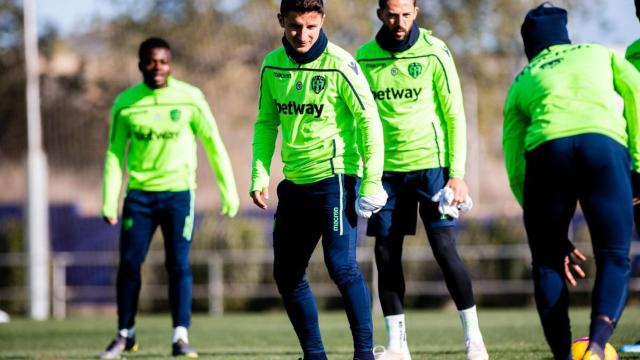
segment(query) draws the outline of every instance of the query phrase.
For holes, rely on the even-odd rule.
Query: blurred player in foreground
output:
[[[629,274],[629,250],[633,217],[631,171],[640,172],[640,76],[630,63],[604,47],[593,44],[571,44],[567,30],[567,11],[545,3],[527,13],[521,29],[525,50],[529,63],[515,79],[508,94],[504,111],[503,143],[506,166],[512,191],[524,210],[524,221],[532,256],[532,270],[536,303],[546,339],[556,360],[571,359],[571,331],[568,313],[569,297],[565,276],[567,255],[574,249],[566,247],[568,228],[579,201],[590,231],[597,271],[592,297],[592,311],[589,335],[590,340],[584,359],[603,359],[604,348],[621,316],[627,295]],[[624,115],[619,111],[616,102],[619,94],[625,101]]]
[[[640,39],[638,39],[627,48],[625,58],[629,61],[640,71]],[[640,206],[638,205],[640,202],[640,191],[635,191],[640,189],[634,189],[634,217],[637,231],[640,231]],[[621,352],[625,352],[640,353],[640,339],[634,344],[623,345],[620,349]],[[640,256],[636,255],[632,260],[632,273],[637,272],[640,267]],[[640,21],[640,0],[635,0],[636,16]],[[634,182],[640,183],[639,179],[633,179]],[[638,176],[637,173],[632,173],[632,175]]]

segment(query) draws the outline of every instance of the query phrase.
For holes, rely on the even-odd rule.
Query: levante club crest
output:
[[[311,85],[311,89],[317,94],[318,94],[324,90],[326,86],[326,76],[317,75],[312,78]]]
[[[177,109],[174,109],[170,111],[170,117],[173,122],[174,120],[174,122],[179,120],[181,116],[181,111]]]
[[[420,63],[414,62],[408,65],[408,72],[415,80],[422,72],[422,66]]]

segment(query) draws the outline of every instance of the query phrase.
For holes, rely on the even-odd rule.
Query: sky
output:
[[[570,13],[569,22],[569,31],[574,42],[595,42],[619,48],[625,47],[640,36],[640,24],[635,16],[634,0],[584,0],[592,3],[595,7],[590,11],[594,17],[586,21],[578,13]],[[64,34],[69,34],[76,29],[81,30],[87,26],[96,16],[105,17],[112,16],[115,12],[112,0],[37,0],[37,14],[40,27],[49,22],[54,25]],[[234,2],[225,0],[224,2],[230,3]]]
[[[590,0],[581,0],[597,4],[590,9],[592,18],[590,18],[586,21],[580,18],[578,14],[570,14],[569,19],[569,28],[570,36],[577,42],[594,42],[616,47],[622,47],[626,46],[640,37],[640,23],[635,14],[634,0],[602,0],[598,1]]]
[[[55,25],[64,35],[73,32],[75,28],[85,28],[96,16],[105,17],[114,15],[115,11],[113,6],[111,0],[36,0],[37,8],[38,25],[41,29],[45,23],[49,23]]]

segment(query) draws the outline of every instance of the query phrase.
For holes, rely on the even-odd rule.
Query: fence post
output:
[[[223,315],[224,311],[224,302],[223,263],[222,258],[218,252],[214,252],[208,259],[208,288],[209,310],[209,315]]]
[[[52,274],[53,300],[53,314],[54,318],[60,320],[65,319],[66,315],[66,270],[68,263],[67,257],[63,254],[53,254],[52,261],[52,265],[53,269]]]

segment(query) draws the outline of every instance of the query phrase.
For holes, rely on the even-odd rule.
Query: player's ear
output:
[[[284,28],[284,18],[282,14],[278,13],[277,16],[279,23],[282,28]]]
[[[376,12],[377,16],[380,21],[384,21],[383,18],[383,9],[378,8]]]

